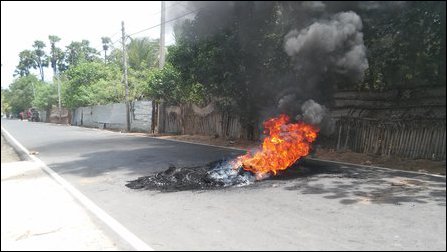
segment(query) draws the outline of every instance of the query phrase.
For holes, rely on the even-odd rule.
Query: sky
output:
[[[48,45],[45,49],[48,54],[50,46],[48,39],[48,35],[56,35],[62,39],[56,44],[64,50],[67,45],[73,41],[90,40],[90,46],[102,52],[101,37],[111,37],[112,42],[119,41],[113,45],[120,47],[121,29],[121,21],[124,21],[126,34],[131,34],[160,24],[161,1],[89,1],[77,2],[35,1],[29,2],[1,1],[1,86],[6,89],[13,80],[13,73],[19,62],[19,52],[31,48],[35,40],[42,40]],[[170,2],[166,1],[167,13],[166,21],[177,17],[170,17],[169,13],[179,16],[190,11],[183,1]],[[158,26],[135,35],[132,37],[149,37],[153,39],[158,39],[160,35],[160,27]],[[172,27],[173,22],[166,23],[166,45],[173,44]],[[52,81],[52,68],[45,68],[45,81]],[[33,70],[34,74],[38,75],[38,70]]]

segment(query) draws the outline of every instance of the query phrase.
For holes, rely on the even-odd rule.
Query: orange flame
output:
[[[311,125],[301,122],[295,123],[288,123],[291,119],[286,115],[283,114],[277,117],[269,119],[263,123],[265,129],[264,133],[269,135],[263,140],[262,151],[257,152],[253,155],[249,153],[245,155],[238,157],[237,164],[242,165],[243,169],[253,172],[257,175],[258,179],[263,177],[269,173],[276,175],[277,171],[284,170],[291,166],[293,164],[300,158],[307,155],[311,148],[311,143],[314,142],[317,136],[318,129],[317,129]]]

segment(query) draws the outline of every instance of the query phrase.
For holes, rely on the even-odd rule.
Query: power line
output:
[[[165,8],[166,10],[178,5],[181,4],[184,6],[183,3],[185,1],[177,1],[177,2]],[[108,45],[112,46],[121,40],[121,38],[119,38],[112,42]],[[114,35],[108,36],[112,41],[112,38],[119,34],[121,32],[119,31],[118,31],[113,34]],[[161,13],[161,11],[158,11],[158,12],[150,14],[151,15],[155,15]],[[98,50],[99,53],[101,53],[105,51],[103,48],[102,50]],[[130,36],[129,34],[128,36]]]
[[[183,4],[181,3],[185,1],[177,1],[177,2],[169,6],[165,7],[166,11],[167,10],[171,8],[180,4]],[[155,13],[150,14],[150,15],[154,15],[162,13],[161,12],[161,10]]]
[[[163,24],[166,24],[174,21],[184,17],[191,14],[198,12],[207,7],[203,7],[195,10],[191,10],[184,5],[183,2],[185,1],[180,1],[166,8],[171,8],[175,6],[180,4],[187,9],[190,10],[190,11],[182,15],[166,21]],[[148,30],[161,26],[162,24],[163,23],[159,23],[159,24],[152,26],[136,32],[132,33],[133,34],[126,35],[126,37],[130,37]],[[110,44],[112,46],[121,40],[122,39],[118,38]],[[158,12],[154,14],[162,13],[161,12],[161,11]],[[103,49],[101,52],[104,51]]]
[[[164,23],[164,24],[177,20],[186,16],[193,13],[200,11],[202,8],[197,10],[191,11],[175,18],[169,20],[165,22]],[[155,25],[144,29],[137,32],[133,33],[127,36],[132,36],[145,31],[161,26],[161,22],[160,24]]]
[[[113,34],[113,35],[109,37],[111,39],[119,33],[119,31]]]
[[[112,38],[119,34],[121,32],[119,31],[116,32],[112,35],[107,37],[111,40],[112,40]],[[110,41],[111,42],[106,45],[112,46],[121,39],[119,38],[114,42],[113,43]],[[100,54],[105,51],[107,51],[103,49],[103,47],[102,48],[102,49],[97,50],[98,49],[96,49],[98,52],[98,54]],[[103,46],[103,44],[101,45]]]
[[[184,4],[182,3],[184,2],[180,2],[181,5],[186,9],[190,11],[193,11],[189,8],[190,7]]]
[[[113,42],[110,44],[112,45],[120,41],[120,39],[118,39]]]
[[[191,11],[182,15],[166,21],[163,23],[166,24],[184,17],[188,15],[199,11],[207,7],[205,7],[194,10],[190,10],[187,6],[182,3],[185,1],[178,1],[178,2],[167,7],[165,8],[167,9],[171,8],[180,4],[185,8]],[[132,36],[151,29],[158,27],[162,25],[162,23],[159,23],[159,24],[149,27],[139,31],[133,33],[126,36],[126,37],[130,37]],[[118,39],[111,43],[112,46],[116,43],[120,41],[119,37]],[[151,15],[154,15],[162,12],[160,11],[158,12]],[[116,32],[115,36],[117,34]]]

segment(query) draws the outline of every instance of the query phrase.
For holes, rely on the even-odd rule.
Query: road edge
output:
[[[365,165],[352,163],[337,161],[328,160],[316,158],[306,157],[303,158],[303,159],[320,162],[325,163],[330,163],[349,166],[358,166],[364,168],[371,168],[375,169],[393,171],[410,173],[424,175],[428,176],[441,177],[446,178],[446,175],[435,174],[427,173],[412,171],[402,170],[384,167],[375,166],[369,165]],[[134,136],[137,137],[145,137],[162,140],[178,142],[206,146],[222,148],[241,151],[246,151],[248,150],[244,149],[233,147],[227,147],[201,143],[189,142],[180,140],[172,139],[166,139],[150,136]]]

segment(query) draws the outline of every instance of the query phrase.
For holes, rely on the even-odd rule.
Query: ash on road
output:
[[[141,177],[135,180],[129,182],[126,186],[133,189],[141,189],[156,190],[166,192],[193,190],[206,190],[223,188],[229,186],[237,186],[248,185],[254,181],[254,175],[240,168],[236,171],[232,170],[225,160],[218,160],[202,166],[188,167],[179,167],[171,166],[165,171],[153,175]]]

